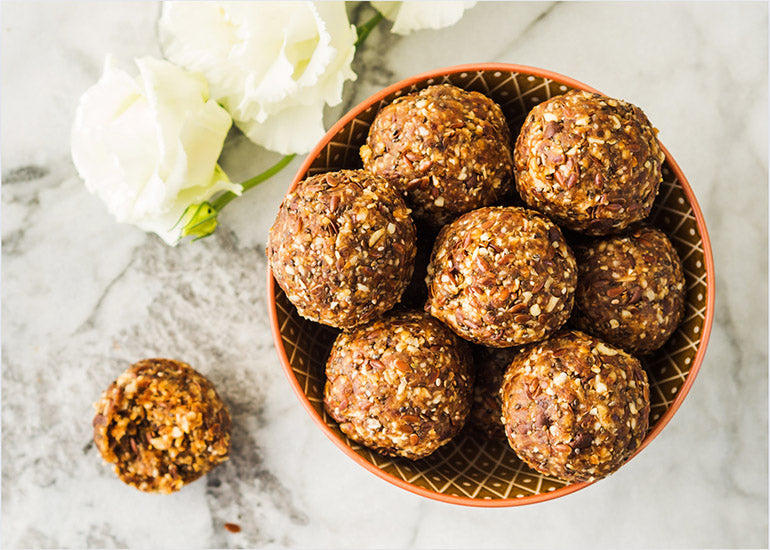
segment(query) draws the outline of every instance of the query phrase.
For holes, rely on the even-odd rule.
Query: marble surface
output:
[[[329,122],[380,88],[417,72],[466,62],[495,61],[539,66],[566,74],[641,106],[660,130],[660,137],[686,173],[703,209],[713,244],[717,277],[716,315],[709,350],[699,376],[678,414],[653,443],[613,477],[558,500],[524,507],[485,510],[446,505],[407,493],[361,469],[326,439],[299,405],[279,366],[267,321],[264,249],[268,227],[301,158],[272,180],[227,207],[215,237],[175,249],[133,227],[114,223],[99,200],[87,193],[70,160],[68,135],[77,98],[100,74],[104,54],[111,51],[125,68],[135,56],[159,53],[155,28],[157,3],[2,3],[2,445],[2,547],[162,547],[645,548],[768,547],[767,255],[768,129],[768,7],[766,3],[478,3],[454,28],[396,36],[380,24],[354,59],[359,79],[346,85],[345,104],[328,111]],[[180,357],[209,376],[231,407],[234,422],[232,460],[171,497],[147,495],[123,485],[103,463],[90,442],[93,400],[129,363],[150,356]],[[233,133],[222,156],[223,166],[234,180],[244,179],[279,159]],[[350,6],[353,21],[363,21],[370,8]],[[241,533],[226,532],[224,522],[240,524]]]

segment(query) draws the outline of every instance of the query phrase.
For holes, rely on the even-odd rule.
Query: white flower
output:
[[[240,194],[240,185],[230,183],[216,163],[231,124],[231,118],[224,109],[208,97],[207,83],[199,76],[191,74],[167,61],[145,57],[135,61],[140,75],[135,80],[128,73],[116,68],[108,57],[101,79],[84,93],[77,108],[71,138],[73,160],[88,190],[101,198],[117,221],[131,223],[147,231],[155,232],[171,245],[176,244],[181,229],[174,226],[189,205],[207,200],[219,191],[229,190]]]
[[[325,104],[335,105],[341,102],[343,83],[356,77],[350,66],[355,52],[356,28],[349,23],[343,2],[168,2],[164,4],[159,26],[162,49],[168,59],[188,69],[202,73],[210,84],[212,96],[228,110],[237,126],[255,143],[284,154],[307,152],[324,135],[323,110]]]
[[[387,1],[375,1],[369,2],[387,19],[394,22],[392,29],[393,32],[404,35],[416,30],[427,29],[439,29],[453,25],[461,19],[465,10],[472,8],[477,3],[473,1],[427,1],[422,0],[418,1],[391,2]]]

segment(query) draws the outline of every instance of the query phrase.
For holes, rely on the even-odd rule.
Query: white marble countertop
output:
[[[567,497],[536,505],[503,509],[476,509],[439,503],[405,492],[358,467],[320,432],[296,400],[279,366],[267,320],[264,245],[277,207],[301,160],[225,209],[215,237],[175,249],[131,226],[116,224],[96,197],[87,193],[71,162],[68,136],[77,97],[100,76],[104,54],[111,51],[126,69],[134,57],[159,53],[155,25],[159,9],[157,3],[2,3],[2,547],[168,547],[641,548],[768,547],[767,257],[768,131],[768,7],[766,3],[478,3],[454,28],[396,36],[382,23],[357,54],[354,67],[360,78],[346,85],[346,105],[328,111],[330,121],[378,89],[420,71],[467,62],[509,62],[543,67],[575,78],[643,107],[687,176],[704,212],[713,244],[717,277],[716,315],[709,350],[697,380],[679,412],[656,440],[617,474]],[[121,484],[90,444],[93,402],[116,375],[137,359],[155,356],[178,357],[207,373],[228,402],[235,422],[232,460],[172,496],[147,495]],[[246,179],[280,158],[236,137],[228,142],[222,162],[233,180]],[[226,532],[224,522],[240,524],[240,534]]]

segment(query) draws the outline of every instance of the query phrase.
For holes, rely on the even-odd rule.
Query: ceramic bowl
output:
[[[520,461],[506,443],[487,440],[468,428],[429,457],[416,461],[383,456],[348,439],[323,409],[324,365],[337,331],[301,318],[268,271],[269,311],[274,339],[281,364],[300,402],[320,428],[342,451],[367,470],[401,488],[426,497],[450,503],[475,506],[510,506],[534,503],[563,496],[585,487],[587,483],[568,483],[539,474]],[[649,430],[637,454],[658,435],[680,407],[695,379],[705,353],[713,317],[715,283],[711,250],[704,220],[690,185],[669,152],[664,148],[666,159],[663,169],[663,180],[649,221],[667,233],[682,260],[686,281],[686,311],[681,325],[664,347],[654,354],[642,359],[650,380],[651,413]],[[350,111],[333,126],[308,156],[296,175],[291,187],[310,175],[334,170],[360,168],[359,148],[365,141],[369,127],[379,109],[397,97],[434,84],[447,83],[486,94],[502,107],[511,128],[514,140],[527,113],[535,104],[574,88],[597,92],[593,88],[571,78],[538,68],[505,64],[475,64],[440,69],[411,77],[379,91]]]

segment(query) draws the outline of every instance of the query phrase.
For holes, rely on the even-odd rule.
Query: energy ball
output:
[[[509,444],[521,459],[538,472],[570,482],[593,481],[613,473],[638,449],[647,431],[650,406],[647,376],[637,359],[622,350],[581,332],[561,332],[544,342],[533,344],[516,357],[505,374],[501,390],[503,420]]]
[[[327,363],[324,405],[328,414],[338,422],[343,433],[355,441],[386,455],[418,459],[429,455],[446,443],[463,427],[471,405],[473,380],[472,361],[468,346],[441,323],[422,312],[405,311],[387,315],[364,326],[340,334],[334,343]]]
[[[661,182],[661,169],[665,156],[656,138],[656,130],[638,107],[623,101],[584,91],[574,90],[536,105],[528,114],[517,140],[514,153],[517,190],[526,204],[546,214],[562,227],[592,235],[617,233],[632,223],[647,218]]]
[[[443,228],[435,243],[427,278],[429,294],[426,310],[445,323],[459,335],[467,340],[489,347],[509,347],[541,340],[562,326],[569,318],[578,277],[575,259],[559,228],[545,217],[533,211],[518,207],[486,207],[467,213]]]
[[[417,218],[438,228],[463,213],[496,202],[512,188],[513,168],[511,134],[501,108],[485,95],[446,84],[429,86],[418,92],[399,97],[379,111],[370,128],[366,144],[360,148],[364,169],[384,177],[404,193]]]
[[[579,272],[573,315],[573,321],[577,328],[598,336],[632,353],[644,354],[660,348],[677,328],[683,316],[685,304],[685,281],[679,257],[666,235],[653,227],[643,227],[622,235],[597,240],[588,245],[576,248]]]
[[[123,482],[145,492],[170,493],[197,479],[229,457],[231,420],[228,411],[210,381],[183,362],[169,359],[145,359],[132,365],[109,386],[95,405],[96,413],[93,422],[95,444],[105,461],[114,465],[116,474]]]
[[[303,318],[345,330],[364,323],[390,309],[398,302],[412,275],[416,234],[407,206],[398,192],[383,179],[361,170],[344,170],[316,175],[303,180],[285,198],[269,234],[267,253],[273,276]]]
[[[479,347],[474,352],[475,381],[473,402],[469,418],[469,423],[489,439],[505,441],[506,437],[501,418],[502,410],[502,403],[500,392],[504,374],[514,358],[522,348],[491,348]]]

